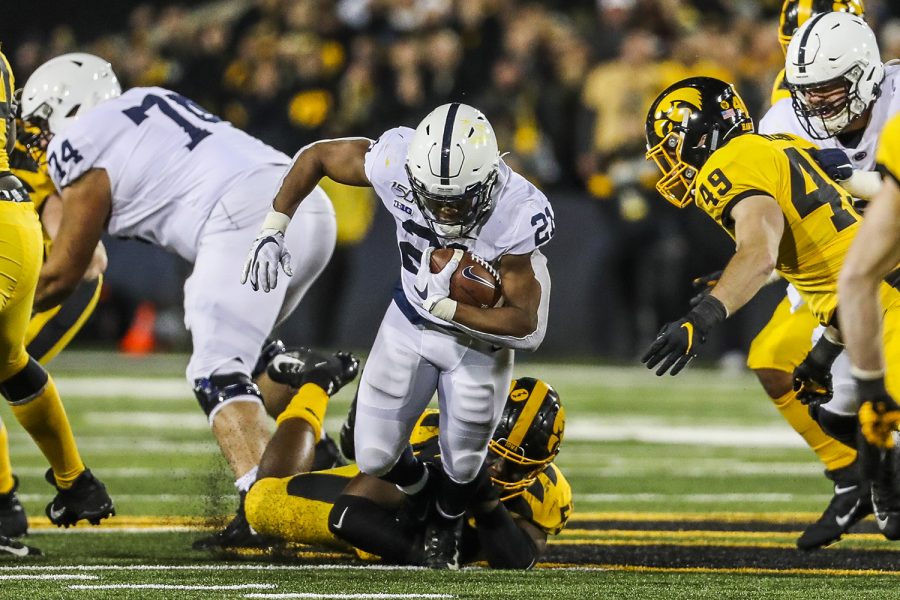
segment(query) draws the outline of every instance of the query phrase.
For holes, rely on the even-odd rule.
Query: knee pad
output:
[[[193,390],[199,404],[211,423],[219,410],[226,405],[235,401],[255,401],[262,404],[262,398],[260,390],[250,379],[248,375],[240,373],[230,373],[214,375],[208,378],[202,378],[195,380]]]
[[[0,384],[0,394],[12,405],[18,405],[25,404],[42,393],[46,386],[49,378],[48,374],[37,361],[30,357],[24,368],[17,373]]]
[[[255,365],[251,373],[251,377],[254,381],[262,374],[266,372],[267,367],[274,357],[285,352],[286,348],[284,344],[281,340],[276,339],[267,342],[262,349]]]
[[[811,416],[820,426],[825,433],[847,446],[854,449],[856,448],[856,437],[858,426],[858,419],[856,415],[851,416],[838,414],[831,412],[820,406],[813,406],[810,411]]]

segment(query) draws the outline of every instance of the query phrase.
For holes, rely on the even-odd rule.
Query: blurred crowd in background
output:
[[[86,35],[70,24],[18,29],[4,47],[21,85],[42,61],[66,51],[88,51],[109,59],[125,87],[157,85],[175,89],[288,154],[317,139],[348,135],[378,136],[383,130],[401,124],[413,126],[435,106],[455,99],[478,106],[492,122],[507,163],[549,193],[591,205],[597,219],[590,230],[568,233],[593,238],[580,268],[597,283],[590,295],[606,326],[597,325],[601,338],[591,350],[611,357],[630,358],[663,321],[684,311],[693,277],[721,267],[733,248],[700,214],[679,214],[654,194],[655,168],[644,160],[644,120],[648,104],[664,86],[688,75],[710,75],[734,82],[757,118],[767,109],[772,83],[784,60],[777,37],[780,0],[549,0],[541,2],[502,0],[227,0],[209,3],[133,4],[125,24],[116,31]],[[327,318],[343,282],[341,250],[359,243],[367,233],[375,203],[366,194],[335,192],[341,236],[338,254],[321,287],[329,290],[318,308]],[[878,32],[884,60],[900,56],[900,2],[866,0],[867,19]],[[96,337],[123,337],[149,307],[135,298],[101,306]],[[178,311],[178,265],[159,276],[174,280],[172,297],[153,297],[152,309]],[[745,348],[749,334],[739,328],[725,347]],[[335,341],[324,324],[313,341],[324,346]],[[169,338],[178,345],[177,326],[172,324]]]

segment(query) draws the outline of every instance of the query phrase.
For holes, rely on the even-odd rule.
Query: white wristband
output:
[[[854,170],[853,175],[847,180],[840,182],[840,185],[854,196],[863,200],[871,200],[879,191],[883,184],[882,176],[876,171],[868,171]]]
[[[266,215],[262,225],[262,229],[271,229],[279,231],[283,233],[285,232],[292,218],[283,213],[273,210]]]
[[[852,365],[851,366],[851,375],[855,378],[861,380],[873,380],[878,379],[884,377],[884,370],[868,370],[860,369]]]
[[[429,311],[433,315],[445,321],[452,321],[453,318],[457,309],[457,301],[447,298],[442,298],[434,304]]]

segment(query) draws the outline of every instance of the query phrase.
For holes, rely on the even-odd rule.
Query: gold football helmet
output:
[[[863,0],[784,0],[781,12],[779,26],[779,41],[786,56],[787,48],[792,37],[798,28],[809,19],[818,14],[828,12],[847,12],[864,18],[865,10]]]

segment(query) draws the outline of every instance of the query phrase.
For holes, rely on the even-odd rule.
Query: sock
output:
[[[801,435],[828,470],[835,470],[850,465],[856,460],[857,454],[855,450],[843,444],[825,433],[819,425],[811,417],[807,407],[796,398],[796,392],[791,391],[772,402],[795,431]]]
[[[240,477],[235,482],[235,486],[240,493],[244,493],[247,492],[256,480],[259,467],[257,465]]]
[[[313,429],[314,439],[320,440],[329,397],[321,386],[315,384],[307,383],[300,388],[283,412],[276,419],[277,426],[287,419],[298,418],[308,422]]]
[[[48,377],[47,384],[38,396],[21,404],[10,404],[13,413],[21,425],[29,434],[47,459],[52,468],[57,486],[62,489],[69,489],[80,474],[86,470],[80,455],[64,407],[52,377]]]
[[[0,420],[0,495],[7,494],[11,491],[14,485],[14,481],[12,475],[12,468],[10,459],[7,430],[2,420]]]
[[[400,489],[404,491],[409,488],[424,487],[424,483],[427,482],[426,466],[414,456],[411,446],[407,445],[403,450],[394,466],[388,472],[381,476],[381,479],[393,483]]]

